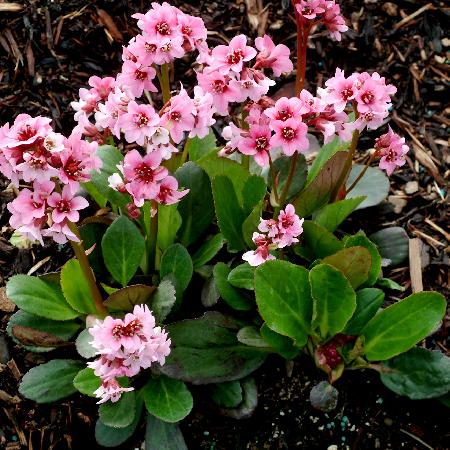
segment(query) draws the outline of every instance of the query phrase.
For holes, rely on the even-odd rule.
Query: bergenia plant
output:
[[[362,230],[353,236],[337,229],[354,210],[380,203],[388,194],[388,175],[404,164],[408,146],[387,124],[396,88],[377,73],[345,73],[340,69],[314,94],[304,88],[308,39],[311,29],[323,24],[335,41],[348,29],[335,0],[294,0],[293,4],[298,30],[295,94],[272,100],[278,78],[293,71],[289,47],[275,44],[267,34],[253,41],[241,34],[224,45],[209,47],[204,22],[166,3],[154,3],[147,13],[134,15],[141,32],[124,47],[122,71],[114,77],[91,77],[73,104],[76,124],[69,138],[51,130],[50,119],[22,114],[0,128],[0,172],[10,180],[18,196],[8,205],[11,226],[24,238],[42,244],[51,238],[60,245],[70,241],[76,258],[68,261],[60,272],[38,276],[17,275],[8,280],[7,295],[20,309],[10,319],[8,330],[12,338],[32,351],[45,352],[65,347],[67,359],[55,359],[31,369],[23,378],[20,393],[36,402],[51,402],[77,392],[94,397],[100,406],[95,433],[99,444],[118,445],[130,437],[139,425],[145,404],[150,440],[146,448],[162,448],[164,436],[182,440],[176,424],[190,413],[194,401],[186,383],[210,385],[207,391],[221,411],[233,417],[245,417],[255,408],[256,386],[251,376],[272,352],[290,360],[302,352],[308,354],[328,377],[311,391],[312,404],[326,411],[335,406],[337,397],[333,383],[348,369],[376,369],[389,389],[412,398],[440,397],[450,391],[447,356],[414,346],[437,329],[445,313],[446,301],[436,292],[417,292],[402,300],[385,302],[385,289],[403,289],[382,276],[382,267],[392,262]],[[361,134],[366,130],[380,130],[364,166],[352,164]],[[197,83],[192,89],[175,77],[177,60],[193,54]],[[322,135],[324,144],[311,165],[306,164],[313,134]],[[370,166],[377,159],[380,168]]]

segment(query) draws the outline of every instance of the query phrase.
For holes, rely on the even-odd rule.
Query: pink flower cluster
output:
[[[384,170],[385,170],[388,175],[391,175],[396,167],[405,165],[405,154],[409,151],[409,147],[405,143],[405,139],[396,134],[389,126],[388,132],[375,140],[375,147],[376,153],[380,158],[379,167]]]
[[[324,24],[333,40],[340,41],[341,39],[341,33],[346,32],[348,28],[345,23],[345,20],[341,14],[340,7],[334,0],[294,0],[297,18],[303,22],[309,28],[316,24]]]
[[[270,219],[267,220],[261,219],[258,230],[262,233],[254,232],[252,239],[256,246],[256,249],[247,252],[243,254],[242,259],[246,261],[252,266],[258,266],[268,260],[277,259],[270,254],[270,250],[281,249],[289,246],[300,241],[297,238],[303,231],[302,225],[304,220],[299,218],[295,211],[295,207],[289,203],[284,210],[280,211],[278,216],[278,220]]]
[[[203,64],[203,70],[197,73],[198,82],[203,91],[212,95],[214,106],[219,114],[224,116],[228,115],[229,104],[236,102],[240,103],[249,99],[254,102],[259,101],[275,83],[264,74],[264,68],[271,69],[275,77],[284,72],[289,72],[293,71],[293,65],[289,58],[290,52],[289,48],[284,45],[275,45],[269,36],[259,37],[254,41],[256,49],[251,46],[247,45],[247,36],[239,35],[232,39],[228,45],[219,45],[211,49],[202,50],[197,61]],[[253,66],[247,64],[255,58]]]
[[[26,114],[19,114],[11,126],[7,123],[0,128],[0,172],[18,188],[21,180],[31,186],[21,189],[15,200],[7,206],[12,215],[10,222],[11,226],[27,237],[43,244],[43,237],[49,236],[59,243],[64,243],[69,239],[74,241],[78,240],[69,227],[69,222],[76,222],[80,219],[78,211],[87,207],[88,203],[84,198],[76,195],[81,182],[89,181],[92,170],[100,170],[101,160],[96,156],[97,142],[85,142],[78,133],[73,133],[67,138],[53,131],[50,125],[51,119],[39,116],[34,118]],[[56,185],[52,179],[58,179],[64,186],[61,193],[55,191]]]
[[[171,341],[164,330],[155,326],[155,319],[151,312],[146,305],[136,305],[131,313],[127,313],[123,320],[108,316],[103,320],[96,320],[95,326],[88,329],[93,338],[90,344],[96,349],[99,356],[97,360],[88,363],[88,367],[92,368],[96,376],[100,377],[103,385],[94,393],[101,400],[97,403],[103,403],[109,400],[113,402],[118,401],[122,393],[133,390],[133,388],[122,388],[116,379],[123,376],[130,377],[137,375],[141,369],[146,369],[155,363],[163,365],[170,352]]]

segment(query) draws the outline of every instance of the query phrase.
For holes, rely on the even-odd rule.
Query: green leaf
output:
[[[101,243],[104,260],[108,270],[115,280],[125,287],[135,274],[138,268],[145,251],[145,242],[143,237],[134,224],[126,216],[121,216],[113,222],[104,235]]]
[[[252,309],[254,305],[253,301],[228,281],[228,277],[232,270],[224,263],[220,263],[215,264],[213,274],[215,283],[222,298],[233,309],[246,311]]]
[[[308,220],[303,222],[302,246],[298,248],[302,256],[312,261],[321,258],[331,255],[344,248],[344,244],[340,241],[330,232],[326,229]]]
[[[252,237],[254,232],[257,231],[257,228],[260,222],[260,219],[262,215],[263,201],[257,204],[249,215],[244,221],[242,225],[242,233],[244,240],[246,244],[249,248],[255,248],[255,244],[253,242]]]
[[[217,312],[208,312],[198,319],[186,320],[167,326],[166,329],[172,341],[171,352],[160,371],[170,377],[195,384],[205,384],[236,380],[244,377],[256,370],[264,361],[266,357],[266,353],[260,350],[240,344],[236,338],[237,331],[241,328],[241,324],[232,318]]]
[[[106,270],[101,249],[101,241],[107,229],[107,225],[100,223],[88,223],[79,227],[79,230],[85,249],[91,249],[95,245],[94,249],[89,253],[88,258],[89,262],[93,270],[97,274],[102,274],[106,272]]]
[[[356,292],[356,309],[352,317],[347,324],[343,332],[348,335],[359,335],[364,326],[373,318],[383,303],[385,295],[382,290],[374,288],[365,288]]]
[[[176,236],[182,224],[182,219],[180,214],[178,211],[178,203],[171,205],[159,205],[157,217],[158,217],[158,224],[157,244],[162,252],[175,242]]]
[[[387,289],[396,290],[401,292],[405,292],[405,288],[400,285],[396,282],[390,279],[384,278],[379,278],[376,283],[376,285],[382,288]]]
[[[254,276],[255,268],[246,263],[241,264],[233,269],[231,271],[228,275],[227,279],[230,284],[235,287],[250,290],[254,290]]]
[[[242,208],[244,204],[244,197],[243,193],[246,182],[250,175],[248,171],[240,164],[227,158],[219,157],[216,152],[206,156],[197,161],[197,162],[207,173],[211,180],[219,176],[225,176],[229,178],[232,183],[240,205]]]
[[[24,376],[19,386],[19,392],[25,397],[38,403],[50,403],[71,395],[77,391],[72,382],[76,375],[85,365],[79,361],[64,359],[53,360],[30,369]]]
[[[243,398],[241,383],[238,381],[231,381],[213,385],[212,390],[211,396],[214,402],[219,406],[227,408],[233,408],[238,406],[242,402]]]
[[[348,149],[350,142],[341,142],[339,138],[336,137],[332,142],[326,144],[322,147],[310,168],[308,174],[307,181],[307,185],[316,178],[322,168],[330,158],[331,158],[339,151]]]
[[[256,300],[260,314],[269,328],[278,333],[293,338],[297,346],[302,347],[306,344],[309,333],[313,307],[308,278],[308,271],[304,268],[285,261],[274,260],[266,262],[255,270],[255,288]]]
[[[391,265],[395,266],[404,262],[409,257],[409,240],[408,235],[402,227],[390,227],[385,229],[384,229],[370,235],[370,239],[375,243],[381,256],[386,259],[390,260]]]
[[[225,176],[218,176],[212,179],[212,183],[214,202],[219,226],[222,233],[228,242],[228,251],[233,252],[242,250],[245,246],[242,234],[242,226],[245,219],[245,215],[243,210],[239,204],[238,199],[231,180]]]
[[[193,162],[187,162],[176,171],[175,174],[180,186],[190,189],[189,194],[183,197],[178,204],[178,210],[182,219],[182,225],[178,233],[179,240],[186,247],[197,241],[210,225],[214,217],[214,208],[211,184],[207,174],[203,169]]]
[[[9,318],[7,329],[7,333],[16,343],[33,352],[48,352],[67,341],[73,336],[81,326],[75,321],[55,321],[40,317],[26,312],[22,310],[19,310]]]
[[[256,408],[258,403],[258,393],[256,384],[254,378],[250,377],[251,378],[247,378],[241,382],[243,398],[241,403],[237,407],[233,408],[221,408],[220,411],[223,415],[237,419],[241,419],[248,418],[252,415]]]
[[[201,302],[204,307],[208,308],[216,304],[220,297],[220,293],[218,289],[217,285],[213,276],[210,276],[205,282],[202,288],[201,295]]]
[[[238,331],[237,336],[238,341],[248,346],[261,348],[268,349],[269,347],[267,343],[261,335],[258,329],[254,326],[245,326]]]
[[[182,434],[177,424],[164,422],[149,414],[147,417],[147,421],[145,437],[145,450],[188,450]]]
[[[96,397],[94,393],[101,385],[101,379],[94,374],[94,370],[90,368],[86,368],[81,370],[80,370],[73,380],[74,387],[80,392],[85,395],[92,397]]]
[[[220,233],[214,236],[203,244],[196,252],[192,257],[194,269],[196,269],[204,265],[210,261],[222,248],[225,242],[224,236]]]
[[[116,311],[122,311],[131,312],[135,305],[146,304],[148,303],[152,295],[155,290],[155,286],[148,286],[141,284],[133,285],[118,290],[114,292],[104,301],[104,305],[111,310]]]
[[[307,217],[320,208],[329,203],[332,194],[343,172],[347,156],[347,152],[339,151],[326,162],[318,174],[299,194],[292,202],[296,210],[296,213],[301,217]]]
[[[313,219],[315,223],[325,228],[330,232],[334,232],[338,227],[356,208],[364,199],[364,197],[354,197],[356,198],[345,199],[325,206],[314,214]]]
[[[255,206],[262,201],[265,196],[267,192],[267,188],[264,179],[260,176],[255,175],[251,175],[246,181],[243,190],[243,205],[244,215],[250,214]]]
[[[354,290],[358,287],[366,281],[367,281],[369,272],[371,268],[371,256],[369,252],[366,248],[359,246],[353,246],[341,250],[332,255],[325,257],[322,262],[330,265],[341,271],[347,277]]]
[[[110,427],[102,423],[100,419],[97,420],[95,428],[95,436],[97,443],[104,447],[115,447],[120,445],[123,443],[133,435],[139,423],[141,417],[143,406],[143,399],[139,394],[136,398],[136,410],[133,421],[131,424],[126,427],[120,428]]]
[[[346,196],[348,198],[354,198],[364,196],[366,197],[364,201],[356,208],[361,209],[377,205],[387,198],[389,191],[390,182],[385,173],[378,168],[370,167],[368,169],[362,178],[357,184]],[[354,164],[350,173],[346,184],[347,188],[354,182],[365,166],[363,165]]]
[[[134,391],[122,393],[120,399],[116,402],[109,401],[101,404],[99,408],[99,418],[102,423],[107,426],[117,428],[123,428],[132,424],[136,413],[136,396]]]
[[[119,173],[117,166],[123,159],[123,155],[121,153],[116,147],[109,145],[105,145],[98,147],[96,154],[102,161],[102,168],[100,172],[92,171],[91,176],[91,181],[82,185],[87,191],[93,195],[94,199],[99,202],[100,206],[104,207],[104,202],[103,198],[105,198],[113,204],[120,207],[124,207],[128,202],[129,196],[118,192],[109,187],[108,178],[114,173]],[[99,193],[101,197],[98,196]]]
[[[271,188],[273,189],[273,185],[272,181],[274,177],[278,180],[278,193],[282,192],[286,183],[291,165],[292,157],[282,156],[273,161],[272,170],[270,170],[270,175],[269,179]],[[307,177],[307,164],[304,155],[299,154],[296,167],[287,196],[287,200],[297,195],[305,186]]]
[[[413,294],[401,301],[388,307],[374,317],[361,332],[365,339],[364,349],[366,357],[371,361],[384,360],[389,359],[408,350],[435,330],[444,316],[446,308],[446,302],[443,296],[436,292],[422,292]]]
[[[188,152],[190,161],[196,161],[208,154],[217,149],[217,144],[215,135],[211,127],[209,133],[206,137],[202,138],[194,137],[187,140],[185,144]]]
[[[87,328],[79,334],[75,342],[76,350],[83,358],[88,359],[95,357],[97,350],[89,343],[93,341],[93,337]]]
[[[96,313],[96,308],[94,304],[88,283],[77,259],[72,259],[67,262],[62,269],[61,274],[61,287],[65,298],[72,308],[79,312],[86,314]]]
[[[330,338],[343,330],[356,309],[356,295],[349,282],[342,272],[327,264],[320,264],[311,269],[309,274],[309,278],[311,285],[311,291],[313,299],[314,308],[312,324],[313,329],[318,329],[319,333],[323,340]]]
[[[161,375],[157,378],[150,379],[144,387],[143,390],[145,404],[148,412],[163,421],[173,423],[180,421],[188,415],[192,409],[193,405],[193,398],[190,392],[187,388],[184,382]]]
[[[266,324],[263,324],[260,330],[260,334],[264,339],[273,349],[276,353],[280,354],[283,358],[288,359],[293,359],[299,354],[300,350],[294,346],[292,339],[275,332],[269,328]]]
[[[358,246],[366,248],[370,252],[371,258],[371,266],[368,275],[368,279],[363,285],[363,287],[369,287],[374,285],[381,273],[381,266],[382,260],[377,248],[375,244],[368,239],[362,231],[358,233],[349,237],[345,240],[345,247],[349,248]]]
[[[406,396],[414,400],[433,398],[439,397],[447,394],[450,390],[450,358],[438,351],[432,351],[419,347],[414,347],[407,352],[385,362],[382,367],[381,376],[382,382],[390,389],[399,395]]]
[[[83,184],[84,189],[100,207],[101,208],[105,208],[107,205],[108,199],[101,195],[99,191],[95,185],[91,183],[93,182],[88,182]]]
[[[6,288],[6,294],[8,298],[20,308],[28,313],[54,320],[69,320],[78,317],[79,313],[73,310],[66,301],[60,288],[56,284],[44,281],[34,276],[20,275],[15,275],[9,279]]]
[[[154,315],[157,322],[159,323],[163,322],[168,315],[172,309],[176,301],[176,292],[174,287],[170,280],[166,279],[161,281],[154,294],[151,301],[151,309]]]
[[[181,296],[188,286],[193,274],[193,264],[187,249],[180,244],[174,244],[165,250],[161,258],[160,277],[163,278],[167,275],[172,274],[175,279],[176,283],[175,287],[177,296]]]

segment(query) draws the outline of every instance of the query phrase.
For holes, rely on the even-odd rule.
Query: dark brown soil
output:
[[[308,88],[314,90],[339,67],[349,71],[376,70],[398,87],[392,126],[404,134],[412,148],[407,165],[394,176],[389,200],[378,207],[356,213],[347,225],[350,232],[363,228],[369,232],[393,225],[404,226],[411,238],[420,238],[425,249],[422,261],[424,288],[449,293],[448,264],[448,217],[446,181],[449,173],[448,134],[450,122],[448,118],[449,44],[445,27],[449,22],[449,9],[440,1],[402,0],[394,2],[349,0],[341,3],[351,29],[340,44],[329,40],[318,30],[309,50]],[[201,389],[195,387],[196,407],[182,427],[189,449],[325,449],[331,446],[354,449],[449,449],[450,445],[448,410],[436,401],[415,402],[395,396],[380,383],[376,374],[348,373],[336,384],[341,394],[336,412],[327,415],[311,408],[308,399],[310,388],[324,377],[305,358],[296,362],[291,378],[287,376],[281,360],[272,357],[256,375],[260,396],[258,408],[252,418],[240,421],[218,416]],[[40,114],[52,117],[57,130],[69,132],[73,124],[70,102],[76,99],[78,89],[86,85],[90,75],[113,75],[120,68],[121,36],[104,25],[110,16],[126,42],[137,32],[131,14],[149,7],[149,2],[118,0],[91,1],[81,0],[54,1],[35,0],[18,2],[24,6],[21,11],[0,14],[0,124],[12,120],[19,113]],[[92,431],[96,420],[94,400],[79,396],[50,405],[37,405],[21,398],[17,392],[18,378],[12,360],[22,375],[30,367],[46,360],[46,356],[27,353],[15,346],[4,334],[9,314],[0,314],[0,449],[96,449]],[[12,274],[26,273],[36,264],[49,257],[35,273],[43,273],[59,269],[71,254],[70,248],[55,245],[19,250],[8,244],[11,233],[5,206],[13,194],[0,181],[0,287]],[[255,35],[249,23],[253,13],[245,7],[259,2],[249,0],[177,2],[172,2],[186,11],[204,18],[214,45],[240,32]],[[269,15],[256,11],[260,29],[295,50],[295,27],[288,1],[274,0],[268,4]],[[408,261],[385,274],[409,289],[410,281]],[[448,320],[441,329],[427,344],[449,353],[448,324]],[[192,86],[193,73],[187,62],[181,61],[176,73],[185,73],[183,84]],[[428,9],[394,31],[394,25],[428,3]],[[144,431],[141,426],[136,438],[121,447],[128,450],[141,445]],[[374,135],[362,139],[361,148],[370,148]],[[292,77],[282,81],[280,85],[292,82]]]

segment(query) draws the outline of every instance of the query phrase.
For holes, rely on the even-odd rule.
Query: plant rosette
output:
[[[389,128],[377,138],[364,166],[352,164],[361,133],[382,127],[388,117],[396,89],[377,73],[356,73],[346,76],[340,68],[315,95],[303,89],[308,36],[312,27],[322,23],[335,41],[348,29],[335,1],[293,1],[298,32],[296,96],[272,101],[268,92],[280,77],[293,70],[289,49],[264,35],[252,42],[244,35],[235,36],[228,44],[209,48],[204,22],[166,3],[153,3],[148,13],[135,15],[140,32],[123,50],[123,65],[116,77],[91,77],[73,104],[77,124],[68,138],[51,130],[50,119],[22,114],[0,128],[0,171],[16,187],[17,197],[8,204],[11,225],[22,238],[38,244],[50,239],[60,244],[71,243],[75,256],[57,273],[38,276],[16,275],[7,282],[7,296],[20,308],[9,320],[8,333],[14,341],[35,352],[49,352],[64,346],[70,359],[54,359],[31,369],[23,378],[19,391],[26,397],[45,404],[78,392],[95,398],[100,407],[95,433],[98,442],[106,448],[122,444],[133,434],[146,410],[146,449],[187,448],[177,424],[189,414],[194,404],[189,384],[204,385],[219,412],[235,418],[248,417],[257,406],[257,389],[252,375],[272,352],[290,360],[304,351],[329,378],[311,391],[311,404],[328,411],[337,405],[337,391],[332,384],[348,369],[375,368],[388,388],[412,398],[444,397],[450,387],[447,356],[414,346],[437,329],[445,313],[445,299],[436,292],[416,293],[385,307],[385,289],[403,289],[382,275],[382,263],[398,264],[407,253],[407,236],[399,228],[378,231],[371,241],[363,232],[340,239],[333,234],[354,210],[376,205],[386,198],[389,188],[388,174],[405,163],[406,141]],[[195,53],[197,84],[192,90],[169,83],[177,59]],[[324,145],[309,168],[303,155],[309,148],[308,129],[323,135]],[[228,125],[217,133],[217,116],[230,116]],[[192,311],[204,307],[204,314],[194,319]],[[377,158],[379,168],[370,166]]]

